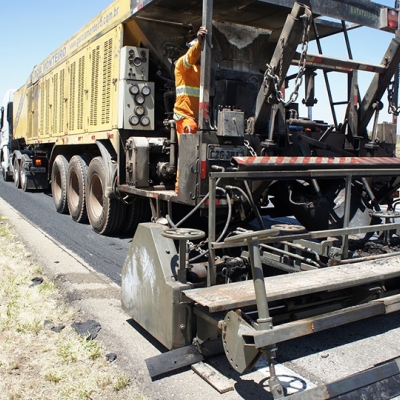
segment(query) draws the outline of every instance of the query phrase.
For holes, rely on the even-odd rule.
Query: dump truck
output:
[[[122,271],[122,309],[170,351],[147,362],[152,378],[222,351],[239,374],[251,369],[262,355],[270,366],[269,388],[275,399],[286,395],[274,369],[277,344],[329,328],[400,309],[400,254],[389,250],[398,244],[400,163],[396,155],[396,118],[400,111],[397,102],[400,55],[399,4],[389,8],[369,0],[306,0],[300,3],[292,0],[184,0],[117,0],[34,69],[25,84],[13,94],[13,136],[7,162],[3,163],[3,177],[13,176],[15,185],[25,191],[51,189],[56,211],[69,214],[78,223],[88,222],[96,233],[107,235],[130,231],[134,237]],[[201,25],[209,31],[202,44],[198,132],[180,135],[179,147],[173,112],[175,99],[174,64],[186,51]],[[353,59],[349,31],[355,34],[364,27],[387,32],[388,42],[378,63]],[[371,382],[372,375],[382,379],[399,374],[396,364],[319,388],[305,395],[309,398],[328,398],[352,393]],[[314,117],[316,75],[323,77],[328,97],[327,104],[333,123]],[[331,56],[323,41],[336,35],[345,43],[341,58]],[[344,78],[343,99],[333,99],[332,90],[337,74]],[[385,104],[393,119],[390,123],[379,123],[379,115]],[[359,74],[369,74],[369,85],[363,94],[359,84]],[[316,43],[316,54],[309,51],[309,43]],[[381,248],[380,254],[367,252],[372,248]],[[338,106],[344,107],[344,117],[339,116]],[[300,89],[305,97],[299,100]]]

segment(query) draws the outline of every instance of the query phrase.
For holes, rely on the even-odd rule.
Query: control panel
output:
[[[147,81],[149,72],[149,50],[147,49],[134,47],[130,46],[126,46],[121,49],[121,62],[120,79],[125,80],[136,80]]]
[[[121,93],[123,97],[120,103],[123,107],[120,113],[119,128],[122,129],[147,130],[154,130],[154,82],[126,81],[121,81]]]
[[[154,130],[155,123],[154,110],[154,93],[155,87],[154,82],[148,82],[149,58],[149,51],[147,49],[128,46],[121,49],[121,68],[119,94],[119,114],[118,129],[141,130]]]

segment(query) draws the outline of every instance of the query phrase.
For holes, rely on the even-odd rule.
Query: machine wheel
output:
[[[20,184],[23,191],[26,192],[28,189],[28,180],[25,173],[24,172],[24,167],[23,167],[25,163],[25,156],[22,156],[20,163]]]
[[[201,239],[205,237],[205,232],[197,229],[185,228],[166,228],[161,232],[162,236],[172,239],[177,240],[194,240]]]
[[[121,231],[123,233],[133,233],[136,231],[138,224],[142,222],[146,222],[150,221],[151,217],[151,212],[149,203],[147,198],[135,197],[130,204],[126,206],[126,216]]]
[[[253,231],[240,234],[226,238],[225,241],[227,243],[235,243],[250,239],[256,238],[257,240],[261,241],[264,239],[279,235],[280,231],[279,229],[268,229],[264,230],[258,231]]]
[[[126,209],[125,204],[115,198],[110,198],[105,196],[106,180],[106,171],[103,158],[101,157],[95,157],[90,163],[87,173],[87,181],[88,185],[86,195],[87,212],[89,221],[94,231],[102,235],[112,234],[117,232],[121,228],[126,215]]]
[[[13,164],[14,168],[14,174],[13,174],[15,186],[18,188],[21,188],[20,169],[20,163],[17,157],[15,157],[14,160]]]
[[[55,159],[53,164],[51,177],[52,181],[52,195],[55,207],[58,213],[64,214],[68,214],[67,189],[67,180],[68,166],[68,162],[67,158],[63,155],[58,155]]]
[[[67,183],[67,201],[70,214],[73,220],[80,223],[83,223],[88,221],[86,205],[87,171],[90,161],[90,157],[83,155],[81,156],[77,155],[72,157],[69,163]]]

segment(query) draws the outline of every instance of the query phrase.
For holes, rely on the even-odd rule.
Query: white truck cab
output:
[[[10,146],[13,132],[12,128],[13,120],[13,95],[16,90],[14,89],[10,89],[5,93],[1,107],[0,112],[0,150],[2,173],[4,180],[12,180],[12,175],[9,170],[9,160]]]

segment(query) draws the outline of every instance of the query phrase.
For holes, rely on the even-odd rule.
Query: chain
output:
[[[245,146],[248,150],[252,157],[253,156],[257,156],[257,154],[253,147],[250,144],[248,140],[245,140],[244,143]]]
[[[302,84],[306,66],[306,59],[309,41],[309,32],[311,24],[311,19],[305,14],[300,17],[303,21],[303,31],[301,51],[298,63],[298,73],[295,79],[295,85],[294,90],[290,96],[288,101],[286,103],[283,94],[281,90],[283,77],[283,64],[284,42],[284,38],[280,39],[281,48],[279,76],[275,74],[275,68],[267,64],[267,68],[264,74],[264,93],[265,97],[269,93],[270,87],[270,82],[274,83],[275,94],[277,102],[282,102],[286,106],[296,101],[298,96],[299,89]]]
[[[201,250],[201,247],[208,243],[208,239],[206,239],[197,244],[195,244],[192,242],[188,241],[189,252],[190,251],[198,251],[201,255],[201,253],[207,251],[205,250]]]
[[[286,106],[296,101],[298,96],[298,91],[303,81],[303,77],[305,72],[306,66],[306,58],[308,49],[309,37],[309,32],[311,24],[311,18],[308,18],[305,14],[300,17],[303,21],[303,27],[304,27],[303,31],[302,44],[300,58],[298,64],[299,68],[298,73],[295,79],[295,87],[293,92],[290,96],[289,100],[285,103],[285,107]]]
[[[394,82],[390,83],[387,89],[388,97],[388,113],[397,116],[400,114],[400,107],[399,107],[394,104],[393,97],[393,90]]]

